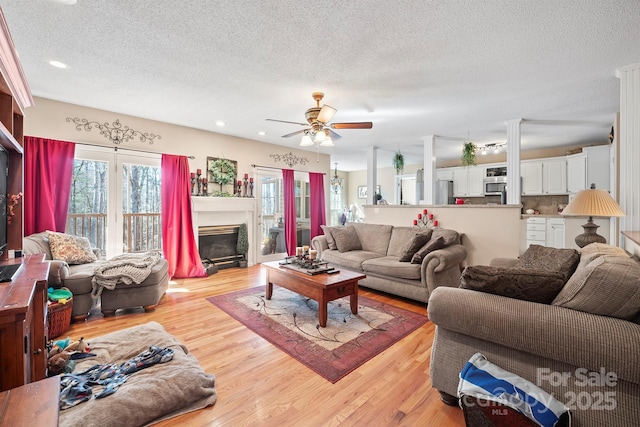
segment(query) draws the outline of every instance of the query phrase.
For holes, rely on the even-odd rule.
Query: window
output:
[[[103,255],[108,258],[121,253],[130,252],[142,252],[161,249],[161,172],[159,155],[155,154],[144,155],[123,153],[100,147],[77,147],[66,230],[70,234],[87,237],[93,246],[100,249]]]

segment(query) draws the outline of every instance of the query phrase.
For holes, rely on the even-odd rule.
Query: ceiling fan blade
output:
[[[301,125],[302,126],[306,126],[310,125],[308,123],[304,123],[288,121],[273,119],[266,119],[264,120],[271,121],[285,123]]]
[[[325,104],[326,105],[323,105],[317,117],[317,121],[318,121],[324,124],[328,123],[332,118],[336,112],[337,110],[334,108],[330,106]]]
[[[294,136],[303,133],[307,131],[307,129],[303,129],[303,130],[296,131],[282,136],[284,138]]]
[[[349,123],[334,123],[330,125],[331,128],[336,129],[371,129],[372,127],[372,122],[353,122]]]
[[[332,130],[331,129],[327,129],[329,133],[332,140],[336,140],[341,138],[341,135],[338,134]]]

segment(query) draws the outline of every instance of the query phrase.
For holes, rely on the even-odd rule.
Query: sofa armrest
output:
[[[428,288],[430,292],[439,286],[458,287],[460,284],[460,264],[466,258],[467,254],[466,248],[459,244],[455,244],[429,253],[423,260],[421,266],[421,280],[423,285]]]
[[[58,287],[63,286],[66,279],[70,275],[69,266],[66,261],[56,260],[48,260],[49,266],[48,286]]]
[[[428,304],[428,316],[431,321],[441,328],[543,357],[581,367],[597,372],[603,367],[630,382],[640,384],[640,367],[636,362],[640,349],[640,325],[624,320],[582,312],[562,307],[531,302],[460,288],[439,287],[432,292]]]
[[[519,258],[495,258],[491,260],[489,265],[493,267],[508,268],[512,268],[516,266],[519,262]]]
[[[323,251],[328,249],[328,244],[325,235],[317,235],[312,239],[311,243],[311,247],[317,251],[317,255],[318,259],[321,259]]]

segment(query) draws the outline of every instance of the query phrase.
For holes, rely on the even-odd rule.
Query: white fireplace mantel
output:
[[[214,197],[192,196],[193,222],[193,228],[196,244],[198,244],[198,228],[202,226],[234,225],[245,222],[247,226],[249,242],[248,265],[250,266],[256,263],[256,226],[257,220],[256,216],[257,200],[253,198],[229,197]]]

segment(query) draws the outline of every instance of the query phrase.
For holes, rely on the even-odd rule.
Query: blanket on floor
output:
[[[145,368],[128,377],[126,381],[119,386],[117,392],[98,399],[92,398],[75,406],[60,411],[59,422],[60,427],[101,427],[124,426],[131,427],[148,425],[212,405],[217,399],[214,374],[205,373],[197,360],[181,342],[167,332],[162,325],[156,322],[151,322],[128,328],[99,337],[86,339],[92,352],[97,355],[77,363],[74,372],[82,372],[97,364],[121,364],[154,346],[173,349],[173,359],[165,363],[156,364]]]
[[[118,283],[131,284],[141,284],[149,275],[154,265],[158,263],[163,256],[157,252],[147,252],[139,254],[124,254],[116,256],[106,261],[101,262],[100,265],[95,268],[92,280],[92,295],[95,299],[102,293],[103,289],[113,290]]]

